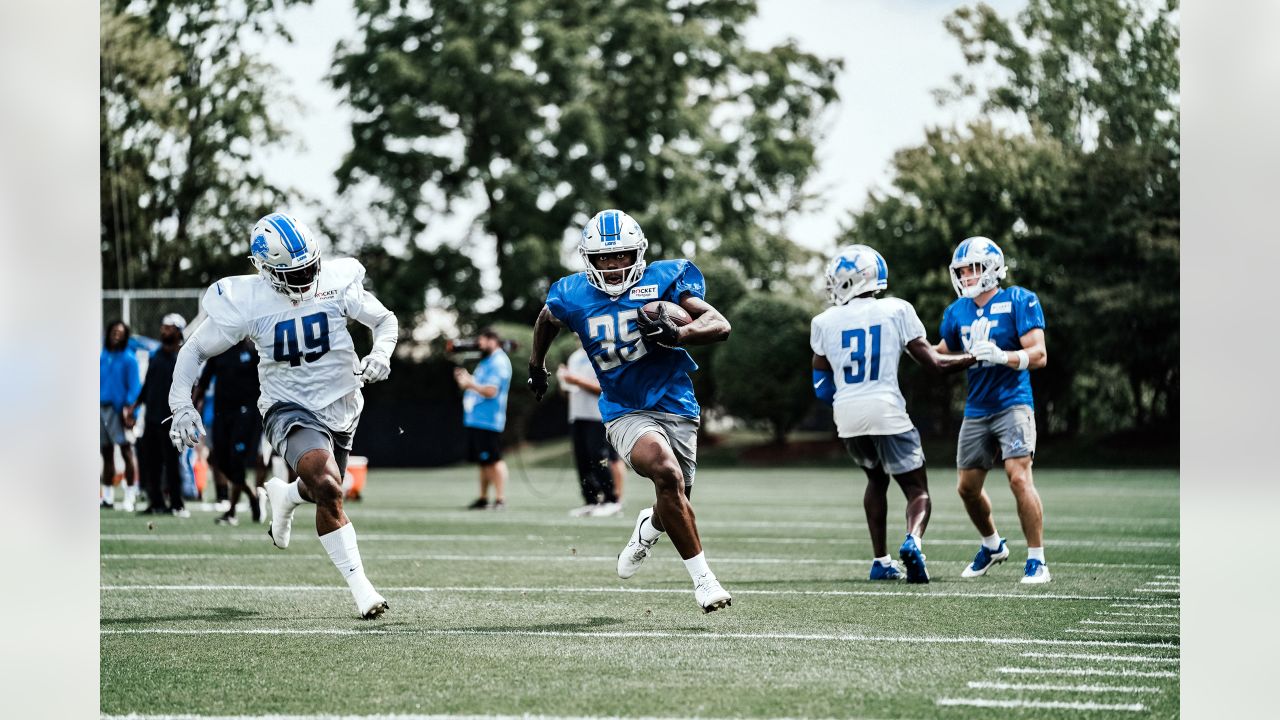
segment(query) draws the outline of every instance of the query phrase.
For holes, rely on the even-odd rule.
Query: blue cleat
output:
[[[993,551],[985,547],[981,546],[972,563],[962,571],[962,578],[970,578],[982,576],[993,566],[1002,562],[1008,558],[1009,554],[1005,538],[1001,538],[999,548]]]
[[[929,577],[925,563],[926,556],[920,550],[914,537],[908,534],[900,548],[899,554],[906,571],[906,579],[909,584],[929,584]]]
[[[889,565],[883,565],[878,561],[873,561],[869,577],[870,580],[903,580],[905,576],[896,563],[890,561]]]
[[[1028,584],[1037,584],[1048,583],[1051,579],[1047,564],[1037,559],[1028,559],[1025,566],[1024,573],[1021,583]]]

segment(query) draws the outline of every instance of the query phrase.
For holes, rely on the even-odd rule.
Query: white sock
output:
[[[100,484],[100,501],[107,501],[109,502],[113,500],[113,490],[112,486]]]
[[[890,556],[886,555],[884,556],[875,558],[873,561],[883,567],[889,567],[892,563]]]
[[[982,545],[988,549],[994,551],[999,550],[1000,544],[1000,537],[998,531],[989,536],[983,537],[982,541]]]
[[[715,577],[709,568],[705,558],[705,553],[700,553],[697,555],[683,561],[693,581],[697,584],[703,576],[709,576],[712,580]]]
[[[287,489],[286,500],[292,504],[298,505],[306,502],[303,498],[300,492],[299,485],[300,481],[296,480],[287,485]]]
[[[639,532],[641,539],[647,542],[653,541],[660,537],[664,532],[653,527],[652,517],[651,515],[649,522],[641,524]]]
[[[1043,563],[1045,562],[1044,551],[1043,545],[1040,547],[1028,547],[1028,559],[1038,560]]]
[[[365,577],[353,525],[349,523],[344,526],[319,538],[333,563],[353,591],[368,584]]]
[[[133,485],[125,484],[124,489],[124,500],[125,504],[133,503],[136,497],[137,491],[137,486]]]

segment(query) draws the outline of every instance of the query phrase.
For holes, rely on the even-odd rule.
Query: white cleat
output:
[[[620,516],[622,513],[622,507],[620,503],[603,503],[593,507],[589,514],[590,517],[609,517]]]
[[[292,520],[296,504],[291,504],[288,500],[288,484],[276,477],[271,477],[265,485],[267,506],[266,511],[266,517],[270,519],[268,534],[275,546],[281,549],[287,548],[290,541]]]
[[[646,507],[640,512],[629,541],[618,557],[617,570],[618,576],[623,579],[628,579],[636,573],[652,548],[657,543],[658,538],[648,541],[642,539],[640,529],[647,523],[651,524],[651,519],[654,512],[652,507]]]
[[[729,607],[732,601],[730,594],[723,588],[715,577],[703,575],[695,585],[695,599],[705,614]]]
[[[593,504],[587,504],[573,509],[568,512],[570,517],[583,517],[591,515],[597,506]]]
[[[1024,571],[1024,575],[1020,582],[1024,584],[1041,584],[1050,582],[1051,576],[1047,564],[1039,560],[1028,559]]]
[[[357,608],[361,615],[362,619],[369,620],[375,620],[389,610],[389,605],[385,599],[374,590],[371,594],[364,597],[357,601]]]

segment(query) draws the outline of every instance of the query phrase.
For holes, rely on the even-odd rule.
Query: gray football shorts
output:
[[[339,469],[339,480],[344,477],[354,435],[354,427],[350,433],[331,430],[311,411],[295,403],[279,402],[269,408],[263,419],[263,433],[275,452],[284,458],[289,467],[296,472],[299,459],[306,453],[315,449],[324,449],[334,457]]]
[[[607,439],[632,470],[631,453],[638,440],[647,432],[657,433],[671,448],[682,470],[686,495],[692,489],[696,469],[697,433],[700,420],[668,413],[645,410],[631,412],[605,423]]]
[[[121,414],[110,404],[100,404],[100,448],[106,448],[116,445],[127,445],[133,443],[133,434],[132,430],[125,428]]]
[[[963,419],[957,443],[957,469],[989,469],[1001,463],[1006,459],[1034,456],[1036,440],[1036,428],[1033,409],[1027,405],[1016,405],[992,415],[978,418],[967,417]]]
[[[843,438],[844,445],[852,458],[858,465],[866,469],[881,467],[890,475],[901,475],[918,469],[924,466],[925,460],[920,441],[920,436],[917,429],[913,428],[906,432],[890,435],[867,435]]]

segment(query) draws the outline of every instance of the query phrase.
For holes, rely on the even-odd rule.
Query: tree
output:
[[[833,82],[839,63],[804,53],[792,42],[760,52],[747,47],[740,28],[756,12],[753,0],[678,3],[655,0],[439,0],[423,8],[385,0],[357,0],[361,42],[337,52],[331,80],[358,114],[352,128],[353,149],[337,173],[343,189],[371,188],[377,208],[395,220],[406,257],[427,252],[417,242],[434,215],[473,202],[482,206],[474,225],[491,246],[501,278],[502,318],[531,321],[551,281],[563,273],[560,248],[596,210],[616,206],[635,216],[650,237],[650,258],[691,255],[707,249],[734,260],[765,286],[787,279],[788,259],[800,252],[780,234],[780,218],[808,201],[804,187],[814,167],[816,124],[823,109],[836,98]],[[435,274],[424,279],[449,297],[460,291],[456,277]],[[476,244],[472,232],[449,245]]]
[[[803,418],[813,399],[808,370],[812,354],[808,341],[810,319],[815,315],[814,308],[785,296],[753,292],[732,308],[733,332],[716,356],[712,371],[718,392],[717,399],[729,413],[741,418],[767,421],[771,425],[774,442],[783,443],[789,430]]]
[[[170,287],[208,284],[221,275],[247,271],[248,232],[254,220],[278,206],[288,194],[267,182],[251,159],[255,152],[284,138],[280,114],[294,108],[271,68],[244,51],[244,37],[251,31],[289,42],[276,17],[277,8],[309,0],[167,1],[102,0],[100,103],[103,279],[106,287]]]
[[[1014,22],[1002,20],[986,5],[960,9],[947,22],[973,66],[993,62],[1003,74],[982,96],[988,118],[959,130],[930,130],[923,145],[896,153],[890,191],[873,194],[852,221],[844,240],[865,242],[879,248],[891,265],[891,288],[914,303],[927,324],[955,297],[947,280],[946,259],[960,238],[983,234],[999,242],[1011,261],[1010,280],[1033,289],[1042,297],[1048,318],[1049,367],[1032,375],[1039,411],[1048,430],[1108,430],[1152,424],[1176,416],[1178,401],[1178,192],[1179,150],[1176,4],[1151,9],[1126,0],[1033,0]],[[955,397],[946,385],[927,391],[929,408],[912,408],[924,416],[947,414]],[[1020,132],[998,129],[991,119],[1012,115],[1030,129]],[[979,93],[974,84],[959,80],[960,93]]]

